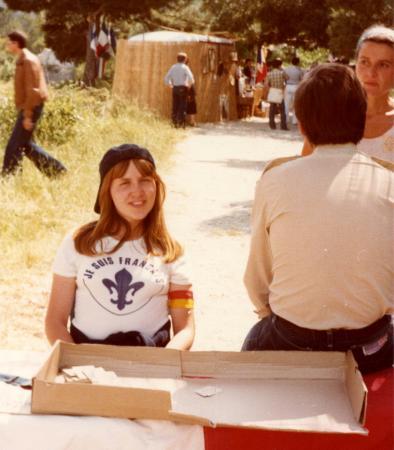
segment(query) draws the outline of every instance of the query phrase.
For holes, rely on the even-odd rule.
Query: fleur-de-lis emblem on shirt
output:
[[[103,279],[102,282],[108,290],[111,296],[114,294],[118,294],[116,298],[110,298],[111,303],[116,304],[118,309],[122,310],[128,305],[133,303],[133,298],[128,301],[126,299],[128,292],[131,291],[131,295],[134,296],[136,292],[144,286],[144,282],[136,282],[132,283],[133,276],[125,269],[123,269],[114,274],[115,281],[107,278]]]

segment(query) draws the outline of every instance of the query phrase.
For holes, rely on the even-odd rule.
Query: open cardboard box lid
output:
[[[124,347],[56,342],[48,359],[33,380],[32,413],[83,415],[94,415],[125,418],[170,420],[207,426],[225,426],[318,432],[367,434],[364,427],[367,390],[351,353],[327,352],[270,351],[254,352],[184,352],[175,350],[140,347]],[[56,383],[55,378],[61,368],[80,365],[92,365],[113,371],[119,376],[136,378],[136,387],[129,387],[79,383]],[[204,397],[198,394],[202,390],[210,390],[212,395]]]

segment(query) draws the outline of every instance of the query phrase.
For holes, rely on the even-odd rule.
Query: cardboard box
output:
[[[367,434],[363,426],[365,418],[367,390],[351,353],[270,351],[258,352],[182,352],[177,350],[135,347],[121,347],[83,344],[79,345],[56,342],[48,359],[33,380],[32,413],[84,415],[146,419],[160,419],[207,426],[225,426],[302,431]],[[92,365],[113,371],[120,377],[135,377],[135,387],[111,386],[84,383],[64,384],[54,381],[59,369],[79,365]],[[209,396],[202,396],[205,390]]]

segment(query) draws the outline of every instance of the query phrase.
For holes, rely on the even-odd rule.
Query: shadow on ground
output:
[[[254,119],[246,120],[232,121],[212,124],[212,123],[199,125],[197,128],[193,129],[193,133],[199,135],[210,135],[243,136],[255,136],[268,137],[273,139],[293,141],[304,141],[298,130],[295,126],[288,131],[278,129],[272,130],[269,128],[268,123],[260,119]]]
[[[250,234],[250,216],[253,201],[246,201],[244,202],[235,202],[229,204],[229,213],[201,222],[199,229],[202,231],[217,234],[235,235],[244,234]]]

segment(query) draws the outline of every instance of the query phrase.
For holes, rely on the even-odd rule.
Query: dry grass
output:
[[[91,91],[70,90],[73,100],[78,107],[79,121],[75,138],[63,145],[56,147],[48,141],[43,146],[66,165],[69,173],[60,179],[51,180],[42,175],[26,157],[23,164],[23,173],[0,181],[0,247],[2,263],[0,273],[0,346],[4,348],[42,350],[47,346],[43,333],[43,320],[51,279],[51,265],[56,249],[65,233],[72,228],[95,218],[92,209],[98,186],[98,163],[104,151],[112,146],[127,142],[137,143],[150,149],[162,171],[168,163],[176,138],[176,133],[170,125],[147,111],[140,111],[134,105],[115,104],[109,99],[97,99]],[[8,136],[0,136],[0,157],[2,162],[4,146]],[[6,93],[10,86],[0,86],[0,95]]]

